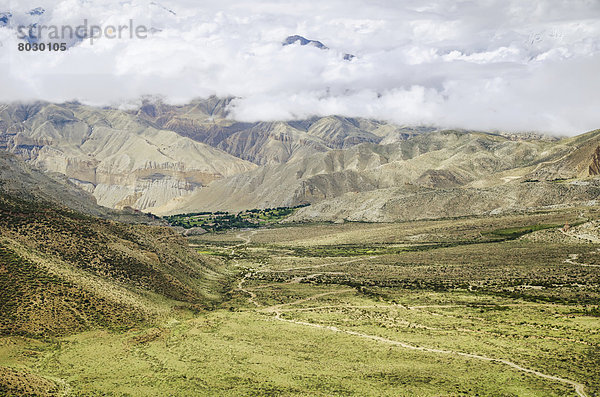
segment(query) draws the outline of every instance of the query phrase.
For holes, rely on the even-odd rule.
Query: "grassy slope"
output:
[[[515,372],[500,365],[441,355],[427,354],[400,349],[347,335],[332,333],[317,329],[278,322],[266,315],[247,311],[228,312],[216,311],[192,320],[139,332],[112,334],[97,332],[79,334],[62,341],[62,347],[46,351],[33,348],[44,359],[36,361],[28,358],[22,362],[36,365],[47,377],[64,379],[71,389],[79,394],[94,395],[109,392],[115,395],[228,396],[415,396],[466,395],[506,396],[550,396],[569,395],[569,388]],[[395,338],[404,336],[396,333]]]
[[[571,254],[580,254],[579,260],[594,264],[600,245],[559,239],[551,243],[524,239],[497,241],[502,232],[575,222],[582,217],[598,219],[597,209],[589,208],[510,216],[391,224],[307,225],[206,235],[191,240],[216,258],[227,258],[246,275],[216,310],[191,316],[171,311],[151,325],[112,331],[97,329],[48,340],[12,336],[0,338],[0,379],[5,379],[4,388],[38,387],[39,394],[68,391],[75,395],[224,395],[259,395],[326,396],[334,395],[389,396],[548,396],[575,395],[572,386],[513,369],[505,364],[452,355],[411,349],[345,332],[355,332],[421,347],[474,354],[508,360],[522,366],[585,384],[585,393],[591,397],[600,393],[599,319],[587,310],[598,305],[598,269],[564,262]],[[341,243],[359,244],[391,248],[388,252],[340,257],[322,257]],[[426,244],[451,241],[452,246],[434,246],[425,250],[395,252],[392,247]]]
[[[36,336],[52,336],[84,330],[99,326],[125,328],[148,321],[175,306],[193,309],[200,309],[220,299],[219,290],[216,286],[222,279],[217,261],[205,259],[187,247],[185,241],[167,228],[161,227],[122,224],[82,215],[72,211],[38,203],[19,201],[3,194],[0,198],[0,289],[5,292],[0,297],[0,306],[2,313],[0,332],[7,334],[22,334]]]

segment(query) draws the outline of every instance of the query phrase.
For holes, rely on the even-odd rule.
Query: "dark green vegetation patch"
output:
[[[247,210],[234,214],[222,211],[214,212],[202,212],[174,215],[165,217],[171,226],[179,226],[187,229],[195,227],[198,227],[210,232],[224,231],[229,229],[256,228],[278,222],[293,213],[296,209],[308,206],[308,204],[304,204],[292,207],[283,207]]]

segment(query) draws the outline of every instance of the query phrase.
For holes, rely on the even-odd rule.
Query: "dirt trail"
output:
[[[236,237],[242,240],[244,241],[232,247],[238,247],[248,245],[251,241],[251,237],[257,233],[259,231],[255,230],[253,230],[246,236],[245,236],[242,234],[243,232],[236,234]]]
[[[425,352],[450,355],[459,356],[491,362],[496,362],[501,363],[523,372],[532,374],[539,377],[569,385],[573,387],[578,396],[583,397],[587,397],[584,385],[574,381],[556,376],[546,374],[532,369],[526,368],[505,359],[492,358],[477,354],[468,353],[410,345],[406,343],[382,337],[349,330],[344,330],[334,326],[329,326],[301,321],[281,318],[281,312],[276,312],[275,318],[280,321],[310,327],[323,329],[339,333],[343,333],[355,336],[401,347],[407,349]]]
[[[316,299],[325,296],[339,294],[354,291],[354,289],[346,289],[336,291],[321,293],[317,294],[288,303],[270,306],[263,309],[260,311],[275,313],[275,320],[289,323],[332,331],[338,333],[343,333],[355,336],[401,347],[407,349],[431,353],[444,354],[459,356],[490,362],[496,362],[504,364],[522,372],[528,373],[546,379],[569,385],[573,387],[578,396],[583,397],[588,397],[585,391],[585,385],[571,380],[556,376],[543,373],[539,371],[524,367],[505,359],[493,358],[477,354],[448,350],[423,347],[413,345],[399,341],[355,331],[341,329],[337,327],[289,319],[285,319],[281,317],[284,310],[282,307],[294,305]],[[435,328],[424,326],[418,328],[431,329]]]
[[[258,230],[253,230],[246,236],[242,235],[243,232],[236,234],[236,237],[244,241],[233,246],[232,245],[231,255],[235,255],[235,248],[236,248],[248,245],[251,241],[251,237],[258,232],[256,231]]]
[[[244,288],[243,285],[247,280],[251,273],[246,273],[243,277],[239,282],[236,289],[248,295],[249,295],[248,301],[258,307],[262,306],[256,301],[256,294],[249,290]],[[232,256],[235,252],[234,248],[244,246],[249,244],[251,240],[251,236],[257,233],[257,230],[253,230],[246,236],[242,235],[242,231],[235,236],[245,241],[234,246],[231,252]],[[234,260],[235,266],[239,266],[238,260]]]
[[[331,305],[315,306],[299,308],[278,308],[277,312],[306,312],[331,309],[396,309],[415,310],[411,307],[395,304],[388,305]],[[453,331],[493,336],[491,337],[507,337],[508,335],[500,333],[468,328],[446,328],[434,327],[409,321],[396,319],[396,323],[404,326],[408,328],[416,328],[437,331]],[[565,342],[574,343],[598,348],[600,345],[578,340],[560,337],[556,337],[539,335],[529,335],[528,338],[533,339],[541,339]],[[449,305],[446,307],[465,307],[458,305]],[[437,315],[437,313],[427,312],[430,314]],[[435,307],[444,307],[441,305],[435,305]],[[460,318],[455,316],[447,316],[454,318]]]
[[[334,326],[330,326],[302,321],[287,319],[281,317],[284,307],[298,304],[320,298],[321,297],[355,291],[354,289],[345,289],[335,291],[320,293],[288,303],[280,304],[266,307],[259,310],[268,313],[275,313],[274,318],[279,321],[304,326],[322,329],[338,333],[343,333],[378,342],[401,347],[406,349],[423,352],[459,356],[484,361],[501,363],[519,371],[531,374],[541,378],[562,383],[573,387],[576,393],[580,397],[589,397],[585,392],[585,386],[581,383],[560,377],[543,373],[539,371],[524,367],[505,359],[487,357],[479,354],[417,346],[403,342],[382,337],[350,330],[345,330]],[[249,295],[249,301],[258,308],[262,305],[256,301],[256,294],[243,286],[243,285],[251,274],[247,272],[237,285],[237,290]],[[245,241],[233,247],[245,246],[251,242],[251,236],[257,232],[252,231],[249,236],[244,237],[240,232],[237,236]],[[310,269],[332,265],[332,263],[307,267],[291,268],[278,271],[284,271]],[[364,258],[359,258],[343,262],[338,262],[338,264],[345,264],[366,259]],[[581,263],[572,262],[572,259],[568,259],[567,262],[582,265],[586,265]],[[588,266],[592,266],[597,267],[597,265],[587,265]],[[311,274],[313,277],[319,274]],[[290,283],[296,281],[294,278]]]
[[[567,263],[580,266],[589,267],[600,267],[600,265],[588,264],[574,261],[578,259],[579,255],[577,254],[570,254],[569,257],[569,259],[567,259],[563,262]]]
[[[262,306],[255,300],[257,296],[256,295],[255,293],[243,287],[244,282],[246,281],[249,275],[249,273],[247,273],[239,282],[237,286],[237,290],[238,290],[248,295],[249,295],[248,301],[252,303],[257,307],[258,307]]]
[[[335,295],[344,293],[349,292],[354,292],[354,289],[344,289],[340,290],[322,293],[317,294],[291,302],[287,303],[270,306],[262,310],[268,312],[274,312],[279,315],[279,309],[286,306],[295,305],[309,301],[322,297],[330,295]]]

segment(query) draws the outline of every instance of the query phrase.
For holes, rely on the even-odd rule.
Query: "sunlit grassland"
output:
[[[197,251],[224,262],[233,278],[224,300],[212,309],[195,313],[185,311],[164,313],[156,323],[123,331],[98,330],[45,340],[10,337],[0,338],[0,366],[29,371],[76,395],[264,396],[268,395],[325,396],[546,396],[575,395],[574,387],[502,364],[458,354],[506,360],[522,367],[584,384],[588,397],[600,394],[600,317],[594,315],[600,303],[600,268],[564,262],[573,255],[586,264],[600,264],[600,245],[583,241],[559,240],[542,243],[518,237],[524,233],[598,217],[594,208],[532,214],[388,224],[299,225],[198,236],[188,239]],[[443,350],[439,352],[414,350],[409,347]]]
[[[347,335],[275,321],[269,315],[247,311],[229,312],[217,311],[186,322],[172,323],[159,328],[123,333],[89,332],[65,339],[53,347],[25,346],[43,357],[29,362],[36,370],[51,378],[62,378],[70,388],[82,394],[95,395],[110,390],[112,395],[321,395],[477,395],[564,395],[570,392],[568,388],[552,382],[541,381],[530,375],[520,373],[495,363],[482,363],[471,359],[411,351]]]

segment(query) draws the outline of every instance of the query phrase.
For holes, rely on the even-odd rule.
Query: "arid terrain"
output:
[[[136,324],[114,328],[90,323],[71,332],[35,335],[37,324],[16,334],[5,327],[0,344],[1,391],[17,393],[96,395],[109,391],[114,395],[188,395],[191,389],[195,395],[457,395],[504,396],[599,395],[600,334],[599,299],[600,236],[596,224],[600,211],[596,206],[519,214],[394,223],[302,224],[208,234],[187,238],[188,247],[206,257],[224,275],[221,298],[199,310],[162,300],[160,313],[138,319]]]
[[[161,215],[208,211],[241,211],[259,208],[289,207],[312,204],[295,215],[295,221],[344,221],[389,222],[518,211],[555,205],[584,205],[595,200],[600,192],[596,178],[600,169],[600,132],[596,130],[568,138],[533,134],[443,129],[427,126],[407,126],[369,119],[332,116],[291,121],[245,123],[232,120],[228,114],[229,99],[212,97],[177,106],[168,105],[156,100],[146,100],[138,107],[127,110],[70,103],[15,103],[0,105],[0,148],[15,155],[30,166],[59,175],[93,196],[98,204],[115,209],[134,209]]]
[[[600,397],[600,31],[600,0],[417,0],[268,1],[114,0],[0,0],[0,397]]]
[[[329,117],[301,122],[244,124],[228,120],[222,110],[226,103],[215,98],[180,107],[149,103],[136,110],[99,109],[72,103],[3,106],[0,116],[0,218],[0,395],[162,395],[433,396],[600,396],[600,232],[599,131],[561,139],[539,136],[401,127],[370,120]]]

